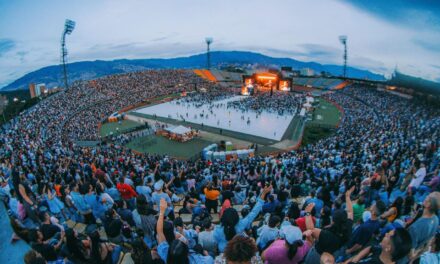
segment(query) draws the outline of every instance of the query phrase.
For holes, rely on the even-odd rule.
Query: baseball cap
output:
[[[281,237],[283,237],[289,244],[293,244],[294,242],[298,240],[302,240],[302,233],[300,229],[300,228],[291,225],[282,226],[282,227],[280,231]]]
[[[154,184],[154,189],[157,190],[161,190],[163,186],[163,184],[164,184],[162,180],[159,181]]]

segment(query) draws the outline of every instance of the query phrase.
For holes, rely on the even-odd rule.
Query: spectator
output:
[[[254,240],[248,237],[237,235],[227,243],[224,254],[227,264],[247,264],[256,263],[258,260],[253,261],[258,250]]]
[[[262,250],[276,239],[277,239],[279,235],[279,231],[278,227],[280,223],[280,218],[276,215],[271,215],[270,217],[267,225],[264,225],[258,229],[257,234],[258,234],[258,238],[256,242],[260,250]]]
[[[425,251],[427,247],[429,242],[435,235],[439,225],[439,220],[436,214],[439,208],[440,202],[440,192],[433,192],[426,197],[423,203],[423,213],[421,217],[409,226],[408,230],[410,234],[412,243],[412,249],[410,258],[414,259],[421,255],[421,253]]]
[[[301,262],[307,254],[310,249],[313,245],[312,231],[306,231],[304,234],[307,237],[305,241],[302,240],[303,234],[298,227],[287,225],[282,227],[280,232],[283,239],[277,240],[272,243],[262,254],[262,257],[266,264],[276,263],[279,264],[292,264],[301,263]]]
[[[411,249],[411,238],[408,232],[404,229],[396,229],[387,233],[378,246],[371,246],[364,249],[355,256],[344,263],[396,263],[403,258],[408,255]]]

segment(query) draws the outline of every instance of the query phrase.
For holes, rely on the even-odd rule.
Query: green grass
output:
[[[321,139],[331,136],[334,132],[338,123],[339,123],[341,116],[339,109],[331,103],[321,98],[318,106],[315,110],[313,114],[312,121],[307,122],[304,131],[302,141],[302,145],[305,146],[309,144],[313,144]]]
[[[308,121],[308,125],[315,125],[319,126],[320,125],[324,126],[335,127],[338,123],[341,116],[341,114],[339,110],[331,103],[321,98],[320,100],[319,98],[319,105],[315,110],[313,114],[313,120],[309,122]]]
[[[100,133],[102,137],[108,136],[112,131],[114,136],[123,133],[136,127],[142,126],[142,124],[135,122],[131,120],[123,120],[120,125],[118,122],[106,123],[101,126]]]
[[[304,146],[315,143],[316,142],[333,134],[334,133],[334,129],[327,128],[315,126],[306,126],[304,132],[301,144]]]
[[[126,147],[142,153],[146,153],[164,155],[169,155],[177,158],[186,159],[192,158],[201,154],[202,149],[212,143],[208,141],[198,138],[193,138],[192,140],[185,142],[179,142],[168,139],[162,136],[148,135],[148,136],[137,138],[128,143]]]

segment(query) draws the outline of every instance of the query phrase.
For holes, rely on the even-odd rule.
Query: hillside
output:
[[[126,59],[107,61],[98,60],[96,61],[87,61],[71,63],[68,66],[70,82],[81,79],[86,80],[96,78],[107,75],[151,69],[180,68],[202,68],[206,66],[206,54],[199,54],[194,56],[165,59],[140,59],[130,60]],[[303,62],[288,58],[276,58],[252,52],[238,51],[219,51],[211,53],[211,60],[214,67],[218,65],[231,64],[242,65],[257,64],[271,66],[290,66],[295,69],[310,68],[318,72],[324,71],[329,72],[334,75],[340,75],[342,71],[342,67],[337,65],[324,65],[313,62]],[[0,90],[8,90],[27,89],[29,83],[45,83],[48,87],[52,87],[62,85],[61,67],[57,65],[48,66],[27,74],[2,88]],[[364,70],[348,67],[348,76],[355,78],[365,78],[375,80],[384,80],[384,76]]]

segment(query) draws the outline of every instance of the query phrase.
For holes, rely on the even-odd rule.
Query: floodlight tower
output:
[[[207,65],[208,71],[211,67],[210,54],[210,45],[212,44],[213,40],[213,38],[211,37],[207,37],[206,36],[205,41],[207,45]]]
[[[343,69],[343,77],[346,78],[347,62],[347,36],[343,35],[338,37],[342,45],[343,44],[344,46],[344,53],[343,58],[344,62]]]
[[[61,60],[63,72],[65,89],[68,89],[67,68],[67,50],[65,41],[66,39],[66,35],[70,35],[73,31],[76,23],[72,20],[66,19],[65,22],[64,29],[62,34],[61,43]]]

